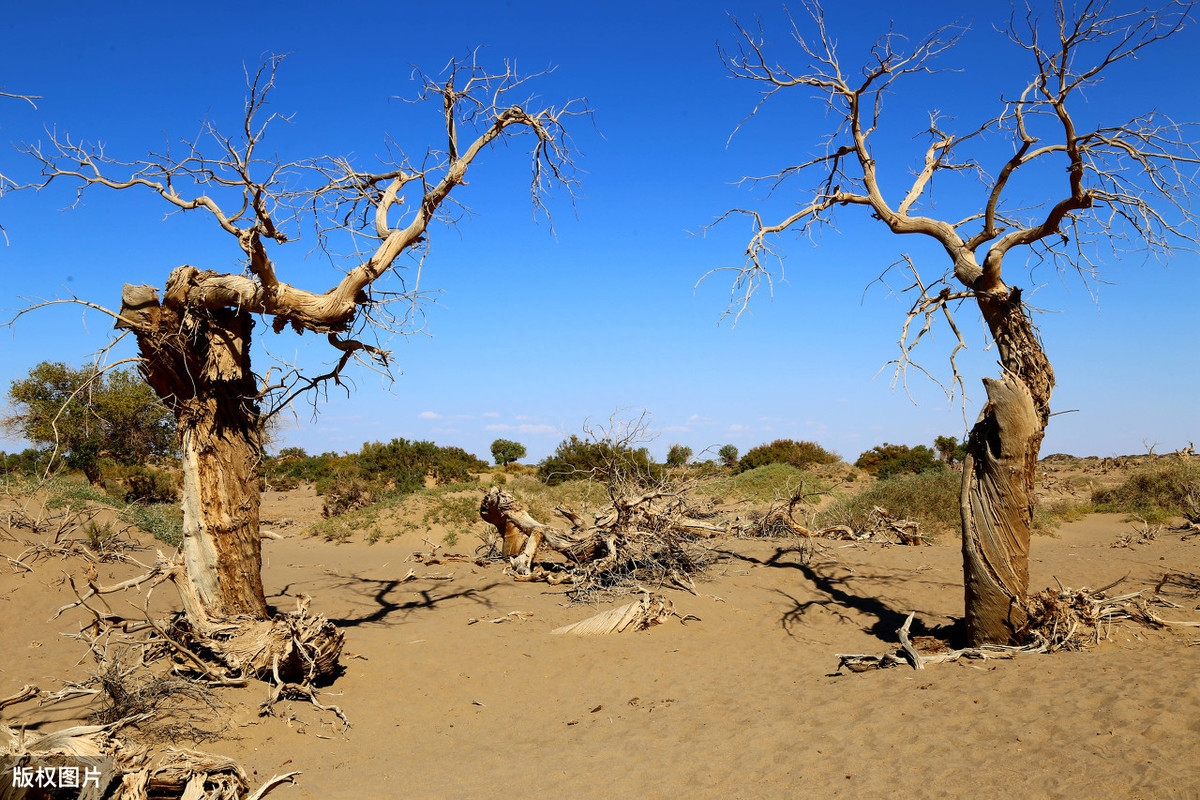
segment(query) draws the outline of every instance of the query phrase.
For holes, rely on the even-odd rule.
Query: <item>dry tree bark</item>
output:
[[[769,54],[763,34],[737,25],[738,49],[721,53],[729,74],[761,86],[759,106],[780,91],[797,88],[817,94],[833,119],[824,151],[769,175],[744,180],[768,183],[773,190],[802,174],[816,178],[795,209],[779,222],[768,223],[757,210],[733,209],[721,217],[745,216],[753,226],[744,264],[734,268],[728,313],[740,314],[763,282],[773,281],[772,262],[782,260],[773,242],[784,230],[804,234],[829,223],[838,208],[860,208],[897,236],[918,235],[934,242],[946,258],[942,277],[928,284],[905,254],[914,300],[902,328],[896,378],[906,377],[914,351],[938,317],[944,317],[957,341],[950,354],[950,397],[965,386],[954,357],[967,346],[950,308],[973,300],[1000,352],[1002,375],[985,381],[988,400],[970,436],[961,497],[966,613],[970,643],[1009,643],[1023,623],[1027,593],[1033,474],[1050,410],[1054,375],[1018,290],[1004,282],[1003,267],[1010,252],[1023,264],[1030,258],[1090,278],[1100,269],[1095,242],[1132,240],[1160,259],[1200,240],[1193,204],[1199,182],[1194,167],[1200,160],[1190,129],[1153,110],[1116,125],[1086,128],[1072,110],[1107,74],[1186,27],[1188,8],[1177,4],[1129,13],[1114,11],[1105,3],[1073,8],[1058,0],[1047,22],[1032,14],[1011,16],[1004,34],[1031,58],[1032,78],[1022,77],[995,117],[961,133],[946,130],[954,119],[930,111],[926,145],[913,156],[918,165],[908,186],[893,195],[874,143],[882,134],[884,99],[909,76],[936,73],[936,58],[961,43],[967,28],[951,24],[911,43],[893,31],[878,38],[860,70],[845,70],[819,4],[807,3],[811,37],[792,24],[808,68],[795,73]],[[979,201],[939,219],[933,199],[933,185],[952,181],[957,173],[979,179]],[[985,140],[1006,136],[1012,147],[990,148]],[[921,320],[920,330],[910,335],[911,323]]]
[[[174,574],[194,636],[236,660],[232,643],[244,639],[278,656],[289,672],[294,658],[285,642],[311,636],[300,648],[319,676],[336,667],[341,635],[305,616],[280,620],[273,631],[259,624],[271,618],[261,579],[260,488],[258,475],[264,423],[307,392],[315,398],[330,385],[342,385],[343,371],[355,360],[387,373],[390,355],[370,337],[410,331],[420,312],[421,293],[415,279],[406,285],[402,257],[412,255],[419,271],[432,222],[453,222],[442,206],[466,182],[469,169],[490,146],[525,135],[530,142],[531,196],[536,209],[552,185],[574,190],[573,148],[564,126],[572,117],[591,113],[577,100],[560,107],[534,107],[532,98],[513,102],[531,76],[518,75],[510,63],[489,71],[472,57],[451,62],[441,79],[415,73],[419,100],[433,101],[444,115],[446,141],[418,158],[394,152],[376,173],[362,170],[343,157],[324,155],[290,162],[267,151],[263,140],[274,116],[266,107],[282,59],[272,57],[251,77],[244,119],[233,137],[206,123],[199,138],[184,141],[182,155],[169,153],[130,163],[108,157],[103,150],[52,133],[49,145],[24,148],[42,166],[43,186],[55,181],[74,183],[79,193],[95,187],[151,192],[175,210],[205,214],[216,230],[234,241],[245,271],[222,273],[186,265],[172,269],[161,293],[153,287],[125,285],[118,313],[75,298],[47,303],[74,302],[109,313],[137,339],[142,374],[175,415],[184,473],[182,569]],[[333,350],[333,366],[319,375],[285,363],[257,376],[250,366],[255,317],[267,320],[270,332],[324,335]],[[301,224],[312,226],[318,247],[343,271],[326,291],[311,291],[285,282],[275,253],[301,238]],[[272,656],[241,664],[260,673],[271,668]],[[400,287],[388,290],[383,279],[390,276]]]

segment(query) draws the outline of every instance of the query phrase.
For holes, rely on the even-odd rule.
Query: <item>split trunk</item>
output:
[[[978,303],[999,351],[1004,372],[999,379],[984,379],[987,401],[969,437],[960,502],[962,522],[967,639],[971,646],[1015,643],[1025,626],[1029,576],[1028,559],[1034,504],[1034,484],[1040,448],[1049,415],[1049,402],[1054,383],[1053,371],[1022,304],[1020,289],[979,295]]]

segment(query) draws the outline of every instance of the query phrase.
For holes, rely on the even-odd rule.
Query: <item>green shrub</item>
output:
[[[959,443],[956,437],[950,436],[939,436],[935,439],[934,446],[938,453],[939,458],[945,463],[951,465],[964,461],[968,450],[966,441]]]
[[[33,448],[27,448],[21,452],[9,454],[0,450],[0,474],[5,475],[37,476],[44,473],[49,463],[49,455]]]
[[[339,463],[343,462],[347,457],[330,452],[315,456],[309,456],[302,447],[291,447],[282,449],[278,455],[265,457],[260,471],[267,485],[278,490],[294,489],[301,482],[313,484],[322,479],[329,477]]]
[[[681,467],[686,465],[692,458],[693,454],[692,448],[679,444],[672,444],[669,448],[666,460],[666,465],[672,467]]]
[[[572,435],[557,445],[555,453],[538,464],[537,477],[550,487],[571,480],[589,479],[605,482],[619,474],[635,482],[647,482],[661,477],[662,467],[653,463],[646,448],[635,448],[605,440],[595,441],[582,439],[576,435]]]
[[[1033,532],[1043,534],[1049,534],[1056,530],[1064,522],[1070,522],[1079,520],[1095,510],[1094,504],[1068,499],[1064,499],[1045,503],[1038,502],[1035,506],[1033,520]]]
[[[898,474],[907,473],[917,474],[934,469],[945,469],[945,464],[939,460],[932,449],[923,445],[913,447],[885,443],[861,454],[853,465],[881,479],[886,479]]]
[[[828,490],[829,482],[788,464],[773,463],[746,471],[724,479],[710,482],[697,488],[696,494],[733,501],[769,502],[778,499],[786,499],[802,486],[806,492],[819,492]]]
[[[521,444],[514,441],[503,439],[495,439],[491,445],[490,450],[496,464],[502,466],[515,462],[525,457],[527,453],[526,448]]]
[[[1169,457],[1156,459],[1137,468],[1120,484],[1114,487],[1098,489],[1091,494],[1098,511],[1121,512],[1138,515],[1151,524],[1164,523],[1177,516],[1194,515],[1200,511],[1200,459]]]
[[[147,503],[173,503],[179,500],[178,482],[171,473],[151,467],[135,466],[122,469],[117,477],[124,486],[123,498],[126,503],[142,502]]]
[[[743,472],[772,463],[788,464],[802,470],[811,465],[828,464],[840,461],[840,456],[824,449],[818,444],[806,441],[796,441],[788,439],[780,439],[767,444],[757,446],[748,451],[738,462],[737,472]]]
[[[147,505],[139,504],[129,507],[128,514],[130,521],[140,529],[151,534],[157,539],[173,547],[178,547],[182,541],[182,532],[183,516],[181,507],[174,503],[156,503]]]
[[[320,494],[324,495],[323,516],[332,517],[365,507],[378,498],[372,491],[372,485],[355,474],[341,474],[322,481]]]
[[[393,484],[398,489],[406,488],[410,491],[423,486],[426,475],[433,476],[438,483],[460,482],[472,480],[472,472],[487,471],[488,464],[458,447],[441,447],[429,441],[411,442],[405,439],[394,439],[387,444],[375,443],[365,443],[355,459],[361,473],[375,481],[382,481]]]
[[[927,531],[950,531],[960,528],[960,493],[962,476],[952,470],[940,469],[917,474],[905,473],[880,481],[852,496],[841,498],[818,515],[817,522],[820,527],[842,524],[858,530],[865,524],[873,508],[877,506],[884,508],[893,518],[915,520]]]
[[[734,444],[726,444],[721,447],[718,452],[718,456],[723,466],[730,468],[736,468],[739,458],[739,450]]]

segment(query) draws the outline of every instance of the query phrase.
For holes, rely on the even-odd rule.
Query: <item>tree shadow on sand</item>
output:
[[[880,597],[858,594],[851,585],[855,580],[870,585],[889,586],[913,582],[913,578],[899,575],[853,571],[839,577],[823,571],[821,566],[811,564],[799,548],[779,547],[769,559],[761,560],[747,555],[728,551],[731,557],[760,566],[796,570],[810,583],[818,596],[803,601],[781,590],[775,590],[793,606],[781,616],[780,624],[789,636],[795,636],[794,629],[812,609],[819,608],[832,613],[843,623],[852,623],[857,620],[850,610],[875,620],[863,627],[864,631],[886,642],[896,642],[898,631],[910,613],[916,612],[917,616],[944,617],[942,613],[917,608],[896,608]],[[931,636],[952,643],[962,638],[961,619],[954,618],[950,624],[930,627],[915,617],[910,633],[916,636]]]
[[[353,575],[331,575],[338,580],[323,586],[322,594],[350,594],[364,606],[364,614],[354,616],[330,617],[329,621],[339,628],[352,627],[373,623],[398,624],[414,612],[421,610],[431,610],[442,604],[464,599],[490,609],[495,605],[486,597],[488,592],[501,584],[495,582],[483,586],[453,591],[439,591],[449,587],[441,585],[418,589],[418,581],[399,579],[374,579]],[[403,585],[418,596],[401,602],[391,596]],[[294,596],[292,584],[287,584],[270,598],[275,601]]]

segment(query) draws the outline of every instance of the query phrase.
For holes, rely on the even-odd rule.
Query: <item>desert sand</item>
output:
[[[235,757],[255,788],[277,773],[302,773],[269,793],[271,798],[475,798],[536,796],[750,798],[815,797],[1200,798],[1200,688],[1194,676],[1200,628],[1154,630],[1127,621],[1114,625],[1099,644],[1085,650],[839,674],[839,653],[881,654],[897,649],[896,631],[912,611],[915,633],[947,633],[962,614],[961,556],[954,536],[922,548],[826,541],[806,560],[797,539],[709,541],[720,559],[691,593],[663,589],[681,616],[645,631],[598,637],[553,636],[552,630],[624,601],[593,607],[568,603],[562,587],[513,582],[500,563],[417,564],[410,555],[430,548],[424,534],[403,533],[389,542],[336,544],[301,535],[302,522],[320,506],[309,490],[266,495],[262,516],[281,538],[264,541],[264,575],[271,604],[289,609],[302,594],[346,631],[345,673],[321,693],[321,702],[340,706],[351,726],[303,701],[282,702],[273,716],[258,716],[267,684],[216,690],[216,710],[201,709],[191,721],[217,738],[196,743],[176,736],[167,743]],[[75,599],[64,575],[84,576],[87,562],[77,557],[39,560],[31,572],[9,565],[32,536],[17,530],[13,542],[0,536],[0,698],[31,682],[48,691],[87,676],[95,664],[74,634],[88,617],[78,608],[48,622],[59,607]],[[1200,572],[1200,538],[1164,531],[1152,540],[1113,546],[1136,527],[1116,515],[1092,515],[1033,540],[1031,586],[1101,587],[1123,578],[1119,591],[1151,593],[1165,572]],[[48,705],[28,702],[0,709],[0,723],[46,731],[87,720],[92,697]],[[1181,607],[1158,612],[1176,620],[1200,620],[1199,599],[1180,590],[1164,596]],[[146,599],[134,591],[108,598],[115,611],[133,615]],[[139,573],[131,564],[101,564],[98,577],[107,584]],[[149,608],[164,610],[176,602],[169,584],[155,590]],[[137,559],[152,559],[157,542],[133,531]]]

